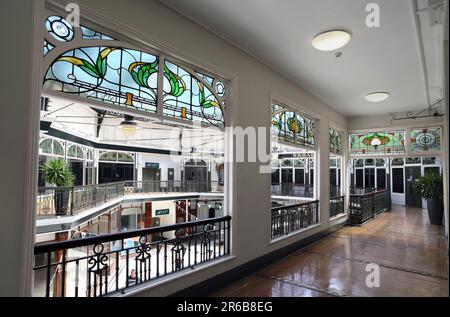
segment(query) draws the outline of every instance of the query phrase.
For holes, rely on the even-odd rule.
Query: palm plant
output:
[[[443,212],[444,208],[443,203],[443,182],[442,175],[436,173],[430,172],[432,173],[426,173],[425,176],[420,177],[414,184],[414,189],[419,193],[421,197],[427,200],[427,207],[430,220],[430,224],[438,225],[442,224]]]
[[[414,183],[414,188],[420,196],[424,199],[443,199],[443,183],[442,176],[436,173],[431,172],[424,175],[426,176],[422,176]]]
[[[51,184],[58,186],[58,187],[62,186],[69,187],[74,185],[75,177],[69,166],[61,159],[54,159],[56,160],[51,160],[47,162],[41,167],[41,171],[43,172],[43,176],[46,181]]]
[[[49,183],[57,186],[53,191],[54,198],[55,212],[58,215],[64,215],[67,213],[69,205],[70,189],[66,188],[74,185],[75,177],[69,166],[61,159],[57,159],[46,162],[41,168],[44,179]]]

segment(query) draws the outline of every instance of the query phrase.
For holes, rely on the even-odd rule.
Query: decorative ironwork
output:
[[[319,223],[320,219],[319,220],[318,207],[319,201],[312,201],[299,204],[280,207],[272,208],[271,212],[272,232],[272,239],[288,235],[294,232],[307,228],[312,225]]]
[[[370,192],[361,194],[350,194],[349,219],[349,223],[358,225],[363,223],[374,218],[378,214],[384,211],[389,211],[391,207],[390,194],[388,190],[378,190],[370,189]]]
[[[334,217],[338,215],[343,214],[345,213],[344,204],[344,202],[345,196],[340,196],[338,197],[334,197],[330,198],[330,218]]]
[[[93,249],[94,255],[88,258],[87,263],[88,263],[87,284],[87,297],[92,297],[102,296],[108,293],[108,282],[107,278],[103,280],[104,276],[107,275],[108,265],[108,256],[104,252],[104,245],[101,243],[99,243],[94,245]]]
[[[80,296],[95,297],[124,292],[138,284],[149,283],[164,276],[203,264],[230,254],[230,248],[231,216],[181,223],[169,226],[155,227],[135,231],[116,233],[81,239],[76,239],[34,246],[35,257],[45,255],[47,260],[33,268],[36,279],[34,296],[61,296],[76,297]],[[57,268],[63,277],[52,282],[52,276]],[[50,292],[52,283],[60,292]],[[60,254],[63,250],[62,256],[51,257],[52,254]],[[139,237],[138,245],[134,242]],[[199,233],[198,228],[203,228]],[[208,238],[204,239],[207,232]],[[171,237],[175,231],[175,237]]]

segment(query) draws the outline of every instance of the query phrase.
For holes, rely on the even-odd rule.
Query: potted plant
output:
[[[69,197],[70,191],[68,187],[72,187],[74,183],[75,177],[69,166],[61,159],[55,159],[47,162],[41,167],[41,171],[46,182],[56,186],[54,193],[55,213],[58,215],[66,215],[68,208]]]
[[[427,206],[430,222],[431,224],[438,225],[442,225],[443,212],[444,208],[443,203],[443,183],[442,176],[436,173],[430,172],[419,178],[414,184],[414,188],[419,194],[422,198],[427,200]]]

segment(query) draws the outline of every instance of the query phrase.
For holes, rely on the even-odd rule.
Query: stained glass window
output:
[[[74,30],[71,24],[65,19],[59,16],[49,16],[45,22],[46,29],[51,36],[57,40],[63,42],[67,42],[71,41],[74,37]]]
[[[44,88],[75,94],[87,98],[96,99],[101,101],[119,105],[123,105],[151,112],[156,112],[158,57],[150,54],[134,50],[122,49],[110,47],[84,47],[69,51],[58,57],[48,69],[44,82]]]
[[[56,46],[54,46],[48,42],[44,40],[43,52],[44,56],[55,47]]]
[[[209,87],[203,82],[194,77],[190,72],[166,59],[164,67],[164,114],[167,116],[205,123],[220,127],[224,127],[224,122],[222,106]]]
[[[414,153],[421,152],[439,152],[441,149],[441,128],[437,127],[438,128],[432,128],[410,129],[410,151]]]
[[[113,38],[91,29],[84,26],[80,26],[82,34],[82,38],[85,39],[104,40],[113,40]]]
[[[271,127],[272,131],[272,135],[278,138],[278,140],[288,143],[312,149],[315,148],[315,137],[314,135],[316,127],[316,123],[314,120],[292,111],[285,111],[283,107],[278,105],[272,105],[272,123]]]
[[[350,149],[350,153],[354,155],[376,155],[397,154],[401,154],[406,152],[405,147],[405,135],[404,131],[397,131],[375,132],[356,134],[351,134],[349,137]]]
[[[73,94],[81,97],[132,108],[173,118],[198,122],[208,126],[225,127],[224,110],[226,104],[227,84],[224,80],[194,71],[185,66],[181,67],[172,60],[161,59],[159,55],[122,47],[123,43],[115,40],[111,37],[85,26],[73,27],[63,18],[52,14],[45,22],[46,29],[50,35],[61,43],[45,40],[44,45],[44,58],[50,50],[56,50],[59,56],[54,60],[45,62],[49,66],[45,75],[43,87],[49,90]],[[66,49],[65,42],[69,42],[74,39],[76,34],[79,41],[86,44],[75,48]],[[103,46],[91,46],[92,40],[102,41]],[[158,104],[163,109],[158,112]],[[162,100],[158,100],[158,96],[162,96]],[[158,82],[164,83],[159,87]]]
[[[342,154],[342,132],[331,128],[330,127],[329,134],[330,152],[337,154]]]

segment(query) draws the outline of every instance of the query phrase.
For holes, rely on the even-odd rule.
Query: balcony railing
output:
[[[383,189],[381,190],[375,190],[371,192],[364,194],[357,195],[353,194],[349,196],[350,201],[349,210],[349,223],[358,225],[363,223],[373,218],[378,214],[384,211],[389,211],[391,207],[390,193],[389,190]]]
[[[337,196],[339,197],[334,197],[330,198],[330,218],[334,217],[340,214],[344,214],[345,212],[345,206],[344,204],[345,196]]]
[[[198,265],[226,256],[230,254],[230,230],[231,216],[183,223],[173,225],[99,236],[89,238],[37,245],[34,249],[35,259],[34,271],[35,277],[35,287],[34,296],[57,297],[101,297],[126,291],[138,285],[147,284],[162,277],[181,271],[187,271],[194,268]]]
[[[283,183],[279,184],[272,184],[271,188],[272,190],[272,195],[277,196],[287,196],[296,197],[313,198],[314,194],[314,186],[312,185],[301,185],[293,183]]]
[[[37,208],[37,216],[51,216],[74,215],[81,211],[101,205],[114,199],[122,197],[126,195],[139,194],[182,192],[212,192],[223,193],[223,186],[216,182],[190,181],[126,181],[121,182],[93,185],[69,187],[41,187],[38,189]]]
[[[288,235],[291,233],[307,228],[312,225],[319,223],[319,209],[318,211],[319,200],[298,204],[274,208],[271,209],[271,231],[272,239]]]

